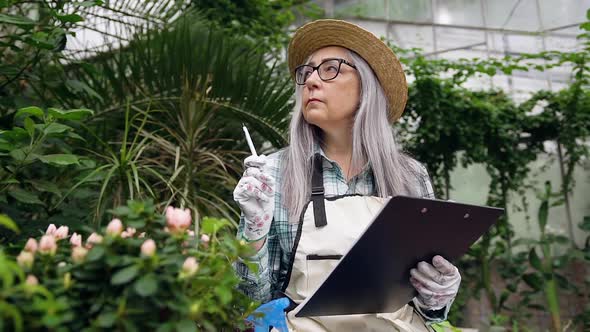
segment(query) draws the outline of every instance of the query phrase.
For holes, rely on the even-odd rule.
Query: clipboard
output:
[[[324,316],[381,313],[394,312],[409,302],[415,295],[415,290],[409,281],[411,269],[421,261],[430,262],[437,253],[453,263],[466,253],[470,246],[493,225],[504,212],[501,208],[473,205],[449,201],[402,196],[395,196],[388,201],[361,235],[339,262],[335,268],[312,294],[295,309],[295,317]]]

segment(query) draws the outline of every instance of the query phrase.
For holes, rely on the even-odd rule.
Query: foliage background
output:
[[[111,217],[106,211],[131,199],[154,199],[158,211],[171,204],[192,209],[198,222],[204,215],[226,218],[235,224],[239,213],[230,195],[241,173],[242,161],[248,152],[239,127],[246,122],[261,152],[270,152],[285,145],[292,91],[282,54],[292,25],[299,17],[320,17],[320,9],[307,1],[161,1],[139,2],[67,1],[34,3],[0,0],[0,210],[18,224],[19,234],[0,227],[0,241],[9,253],[16,255],[27,237],[39,234],[49,223],[65,224],[82,233],[101,226]],[[440,198],[450,198],[453,192],[451,177],[459,166],[483,165],[491,180],[486,192],[487,204],[505,207],[509,214],[478,243],[461,263],[465,282],[451,314],[451,322],[462,325],[467,298],[478,297],[488,303],[491,313],[486,324],[515,329],[535,330],[531,318],[535,310],[550,309],[552,330],[587,327],[590,309],[587,305],[565,320],[558,300],[572,297],[588,304],[588,280],[565,275],[573,267],[586,274],[590,257],[590,241],[586,239],[581,247],[570,240],[582,230],[590,231],[590,220],[566,220],[568,237],[547,227],[550,208],[568,205],[575,183],[573,175],[586,167],[590,126],[590,101],[587,60],[590,53],[590,21],[581,24],[580,51],[548,52],[486,60],[455,60],[433,59],[420,50],[394,48],[404,63],[408,76],[413,78],[408,106],[398,132],[408,151],[427,165]],[[546,71],[565,64],[571,67],[571,85],[560,91],[539,91],[519,104],[500,90],[474,91],[465,87],[469,78],[525,71]],[[122,27],[105,47],[80,53],[68,52],[68,39],[80,26],[100,31],[92,21],[106,12]],[[543,145],[548,141],[557,142],[559,150],[555,157],[562,168],[560,183],[552,186],[536,181],[534,165],[538,165],[539,157],[549,155]],[[539,236],[527,238],[514,234],[512,211],[523,210]],[[537,202],[526,201],[524,191],[538,191]],[[529,115],[539,104],[545,105],[539,114]]]

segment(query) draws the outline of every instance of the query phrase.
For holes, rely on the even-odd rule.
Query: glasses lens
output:
[[[322,80],[329,80],[333,79],[339,74],[340,61],[335,59],[333,60],[328,60],[322,63],[319,68],[319,75]]]
[[[301,67],[296,68],[296,83],[299,84],[304,84],[309,76],[312,74],[313,70],[314,69],[310,66],[306,65],[299,66]]]

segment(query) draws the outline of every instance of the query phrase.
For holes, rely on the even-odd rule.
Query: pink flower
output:
[[[40,253],[54,255],[57,249],[57,246],[55,238],[53,235],[43,235],[39,243],[39,251]]]
[[[111,220],[107,226],[106,231],[107,234],[112,236],[116,236],[120,235],[123,229],[123,225],[120,219],[115,218]]]
[[[194,237],[195,236],[195,232],[194,231],[189,229],[188,231],[187,229],[187,232],[190,237]]]
[[[68,236],[69,229],[68,226],[60,226],[53,234],[56,240],[59,240],[67,238]]]
[[[155,242],[151,239],[147,239],[141,246],[141,252],[142,256],[149,257],[153,256],[156,250],[156,246]]]
[[[195,257],[189,257],[187,258],[186,258],[183,264],[182,269],[183,274],[188,277],[193,276],[197,271],[199,267],[199,265]]]
[[[35,253],[37,251],[38,245],[37,241],[33,238],[29,238],[26,243],[25,248],[24,246],[24,251],[27,251],[31,253]]]
[[[103,237],[94,232],[87,238],[86,245],[87,246],[85,247],[90,248],[95,244],[97,244],[102,243],[103,239]]]
[[[54,224],[50,224],[47,229],[45,234],[48,235],[52,235],[54,234],[56,230],[56,226]]]
[[[187,209],[177,209],[171,206],[166,208],[166,224],[171,233],[178,234],[182,234],[191,224],[191,210]]]
[[[80,263],[84,261],[86,256],[88,253],[88,249],[85,248],[81,246],[75,246],[72,250],[72,255],[71,253],[72,259],[75,263]]]
[[[147,235],[145,234],[147,233],[143,232],[139,234],[138,237],[139,238],[143,238]]]
[[[17,261],[18,265],[22,268],[30,269],[32,267],[34,260],[34,254],[30,252],[26,251],[21,251],[19,255],[17,257]]]
[[[210,237],[206,234],[202,234],[200,239],[203,244],[208,244],[210,240]]]
[[[127,229],[121,233],[121,237],[124,238],[132,237],[136,232],[136,230],[135,228],[127,227]]]
[[[70,239],[70,241],[71,245],[77,247],[82,246],[82,236],[76,233],[73,233]]]
[[[30,286],[34,286],[38,285],[38,279],[33,275],[28,275],[25,282],[26,282],[26,284]]]

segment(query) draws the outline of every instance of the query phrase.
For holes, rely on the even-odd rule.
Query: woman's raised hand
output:
[[[259,240],[263,238],[268,234],[273,217],[274,203],[274,181],[271,176],[263,171],[266,164],[266,156],[261,155],[259,156],[249,156],[244,162],[246,169],[243,176],[238,183],[233,193],[234,199],[240,207],[244,216],[245,226],[244,224],[243,235],[244,239],[251,242]]]
[[[432,265],[423,261],[417,264],[417,268],[411,269],[410,274],[411,274],[410,281],[419,294],[417,298],[418,302],[421,306],[430,310],[437,310],[443,308],[455,298],[459,289],[461,278],[459,271],[456,267],[441,256],[437,255],[433,258]]]

